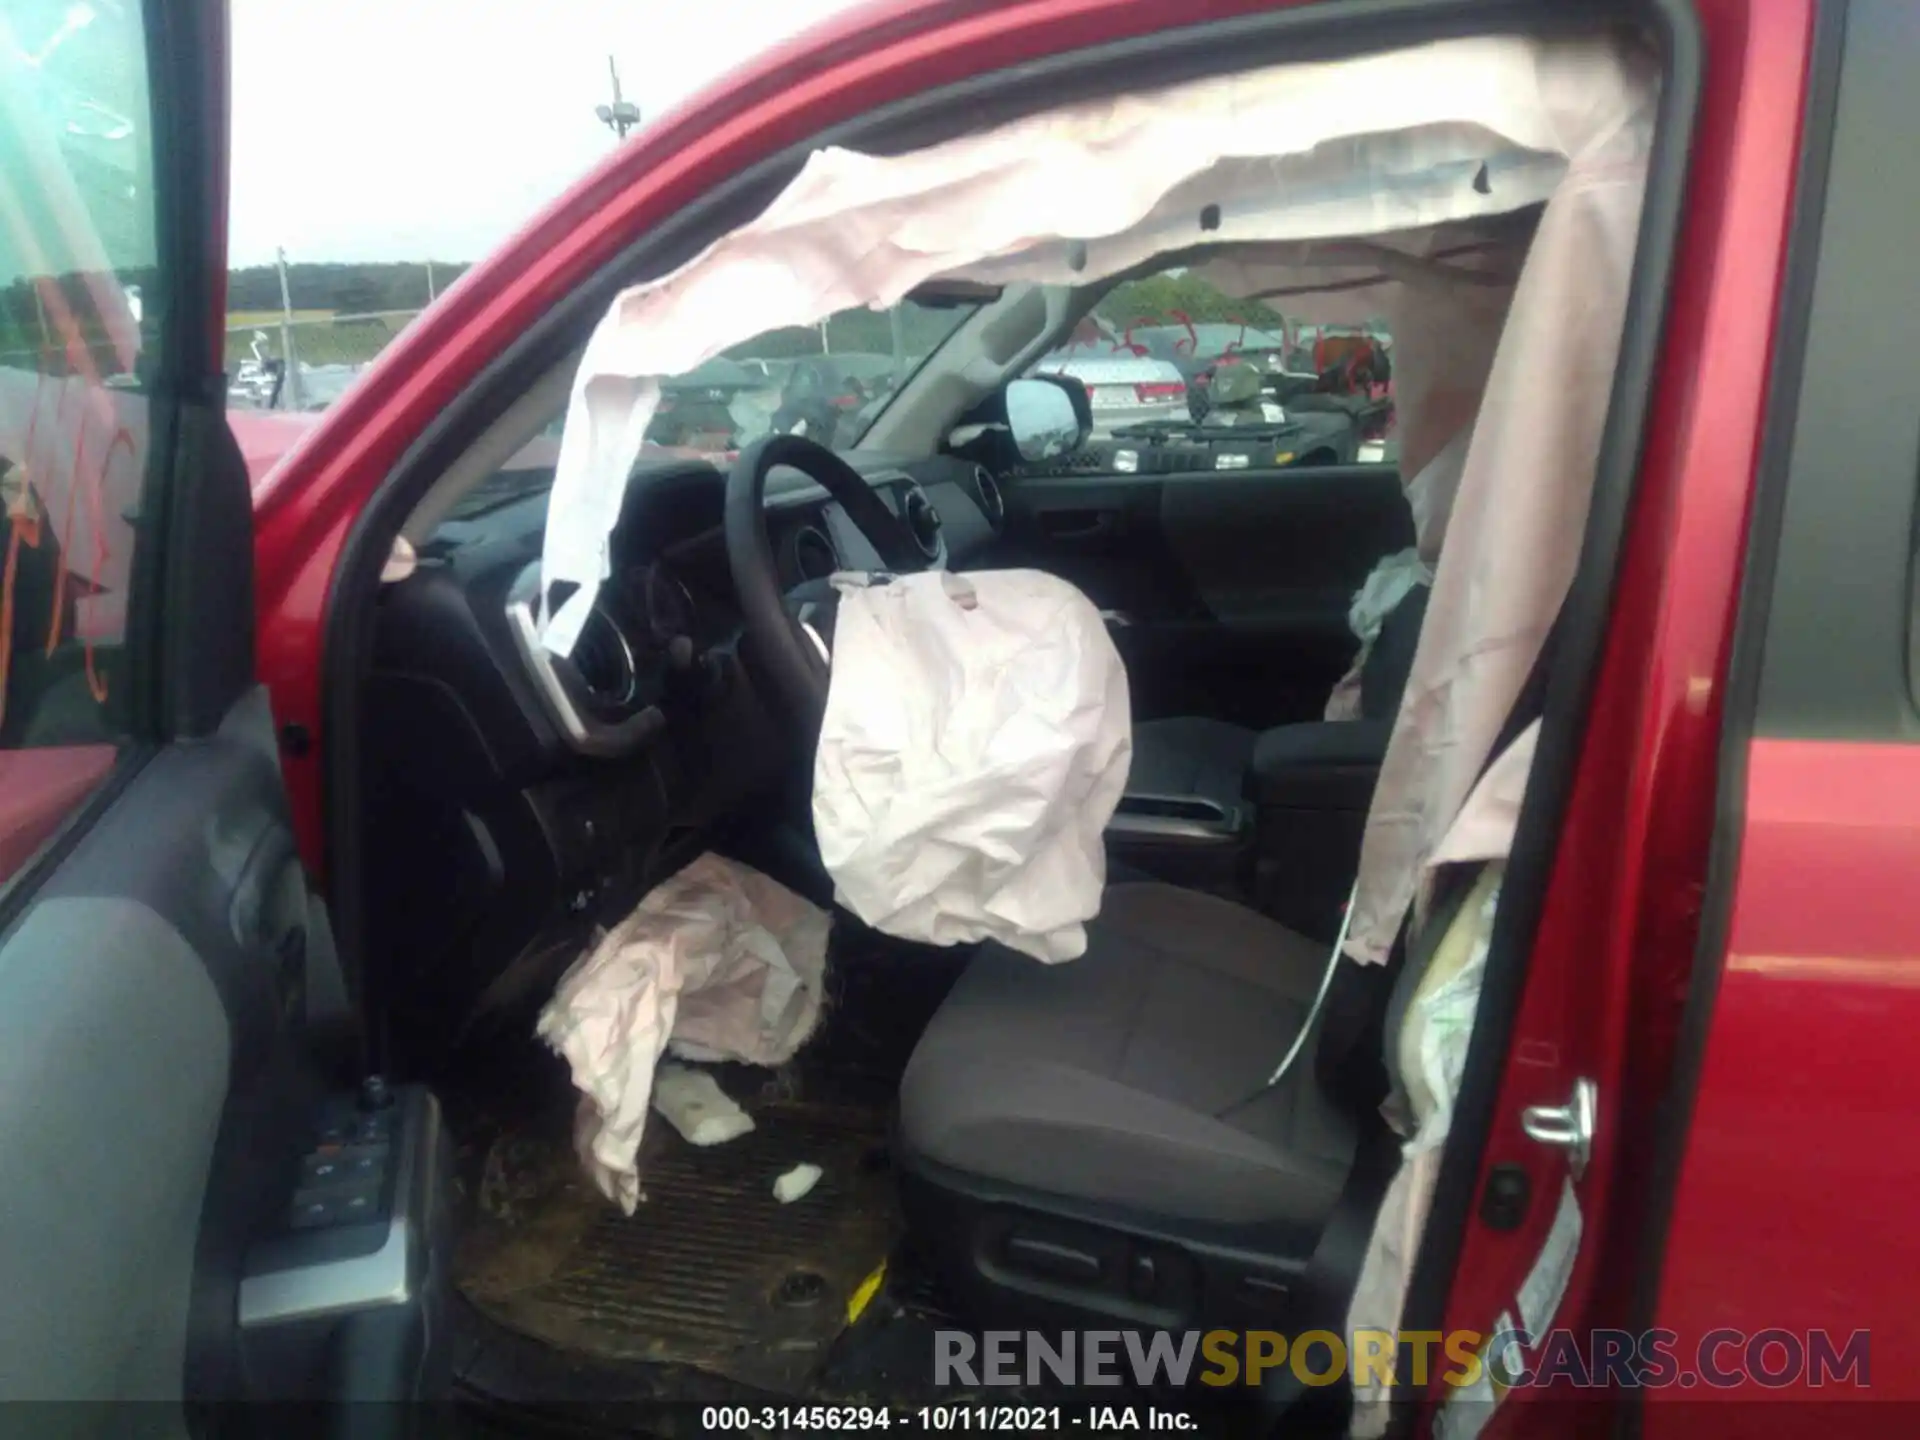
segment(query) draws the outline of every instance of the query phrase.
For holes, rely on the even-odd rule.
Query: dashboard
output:
[[[668,462],[636,470],[612,545],[613,569],[570,657],[554,658],[537,641],[538,564],[526,565],[509,594],[508,610],[516,651],[564,743],[585,756],[616,759],[641,747],[670,722],[670,711],[686,693],[675,677],[692,676],[699,692],[710,695],[727,680],[728,648],[740,629],[721,526],[725,479],[704,462]],[[1003,514],[996,482],[983,469],[956,463],[922,462],[924,479],[886,459],[866,458],[855,466],[900,518],[928,568],[963,565],[997,533]],[[882,560],[839,504],[799,471],[782,468],[768,478],[766,508],[769,541],[784,588],[824,580],[837,571],[880,569]]]
[[[645,460],[633,471],[612,545],[612,570],[571,658],[552,657],[537,641],[535,604],[551,471],[499,475],[468,497],[418,550],[418,568],[379,595],[372,670],[362,694],[370,959],[391,969],[397,1009],[470,1016],[551,989],[538,954],[577,954],[580,928],[622,917],[644,892],[740,820],[776,806],[806,772],[783,717],[764,706],[739,658],[741,627],[722,531],[726,476],[704,460]],[[995,478],[971,463],[947,457],[909,459],[855,453],[844,456],[904,522],[931,567],[964,567],[983,557],[1000,535],[1005,516]],[[842,571],[882,568],[874,549],[825,491],[800,472],[778,468],[767,477],[767,533],[786,588]]]

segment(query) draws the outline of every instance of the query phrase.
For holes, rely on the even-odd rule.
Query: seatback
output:
[[[1413,664],[1430,589],[1429,584],[1414,585],[1383,621],[1360,671],[1360,717],[1365,720],[1391,722],[1397,713]]]
[[[1423,924],[1415,925],[1415,911],[1410,908],[1384,965],[1338,964],[1329,986],[1314,1050],[1315,1078],[1323,1092],[1354,1113],[1371,1114],[1398,1088],[1394,1077],[1400,1021],[1418,980],[1472,888],[1482,866],[1461,864],[1438,869]],[[1557,613],[1480,771],[1481,780],[1544,711],[1547,676],[1563,622],[1564,610]],[[1428,586],[1413,591],[1389,619],[1391,625],[1408,612],[1406,645],[1416,644]]]

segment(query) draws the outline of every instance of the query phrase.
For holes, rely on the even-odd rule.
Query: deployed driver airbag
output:
[[[884,933],[942,946],[991,939],[1050,964],[1078,957],[1086,947],[1084,923],[1098,913],[1105,877],[1104,830],[1125,790],[1131,755],[1130,703],[1125,669],[1096,607],[1068,582],[1036,571],[1010,570],[958,575],[931,571],[869,584],[864,576],[840,576],[829,692],[814,768],[813,817],[821,853],[841,904]]]

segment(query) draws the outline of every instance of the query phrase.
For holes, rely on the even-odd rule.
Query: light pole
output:
[[[624,141],[629,130],[640,124],[641,113],[637,105],[623,98],[617,68],[613,56],[609,55],[609,67],[613,92],[613,103],[596,105],[595,112],[600,121],[614,131],[619,140]]]

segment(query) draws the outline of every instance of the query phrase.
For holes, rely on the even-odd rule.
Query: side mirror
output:
[[[1011,381],[1006,388],[1006,417],[1011,438],[1023,462],[1037,463],[1075,453],[1085,441],[1088,427],[1066,386],[1054,378],[1024,378]]]

